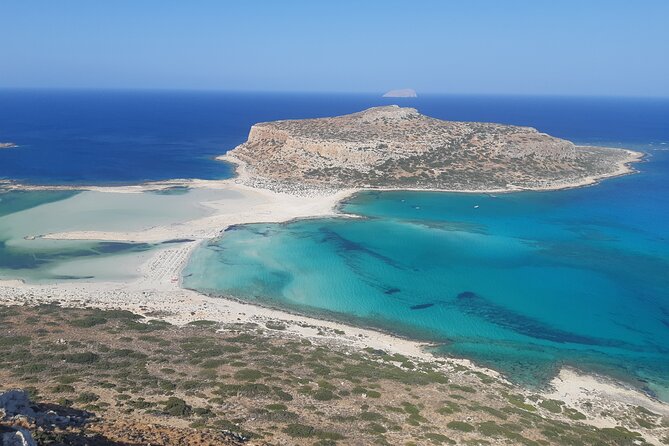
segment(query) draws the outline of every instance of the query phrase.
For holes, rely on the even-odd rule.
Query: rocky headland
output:
[[[642,154],[628,150],[576,145],[572,142],[542,133],[533,128],[489,123],[445,121],[420,114],[416,109],[394,106],[382,106],[347,115],[328,118],[277,121],[257,124],[252,127],[247,141],[230,152],[225,158],[243,163],[250,179],[257,185],[291,190],[295,185],[334,188],[414,189],[464,191],[547,190],[591,184],[600,179],[631,172],[629,163],[640,160]]]

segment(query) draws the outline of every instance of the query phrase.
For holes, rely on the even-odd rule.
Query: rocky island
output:
[[[297,120],[284,120],[257,124],[252,127],[247,141],[228,153],[225,158],[244,163],[248,176],[256,184],[272,188],[285,188],[294,185],[336,188],[416,189],[462,191],[545,190],[590,184],[600,179],[630,172],[629,163],[639,160],[642,154],[628,150],[576,145],[569,141],[550,136],[533,128],[489,123],[445,121],[420,114],[416,109],[394,106],[382,106],[339,117]]]
[[[395,90],[391,90],[385,93],[382,97],[391,98],[416,98],[417,94],[415,90],[411,89],[397,89]]]

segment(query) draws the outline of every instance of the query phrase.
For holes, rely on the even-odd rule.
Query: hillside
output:
[[[40,446],[136,446],[150,444],[156,446],[256,446],[287,445],[303,446],[370,445],[551,445],[645,445],[667,436],[667,418],[642,407],[597,399],[577,404],[530,392],[471,368],[446,361],[427,363],[379,350],[356,351],[328,343],[320,333],[310,339],[294,337],[283,323],[268,321],[264,324],[222,324],[201,319],[181,327],[125,311],[64,308],[50,305],[0,307],[0,434],[16,427],[28,428]],[[26,390],[35,406],[2,405],[11,394],[23,396],[25,392],[12,392],[13,387]]]

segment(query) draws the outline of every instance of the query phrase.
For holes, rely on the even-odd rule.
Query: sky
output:
[[[0,0],[0,88],[136,88],[250,91],[382,92],[398,88],[413,88],[420,93],[631,96],[669,97],[669,0],[405,0],[238,0]]]

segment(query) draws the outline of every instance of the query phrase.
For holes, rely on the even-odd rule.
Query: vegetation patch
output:
[[[465,432],[472,432],[475,430],[474,426],[466,422],[458,421],[452,421],[448,423],[447,422],[447,427],[451,429],[460,431]]]
[[[114,433],[113,444],[148,444],[161,444],[162,433],[180,434],[184,445],[197,439],[202,446],[242,444],[286,444],[302,446],[349,444],[410,445],[449,444],[475,445],[496,444],[643,445],[645,432],[656,432],[658,439],[669,436],[660,416],[642,408],[630,408],[627,413],[614,415],[625,427],[601,430],[581,423],[586,414],[569,408],[559,401],[527,396],[520,390],[462,366],[446,363],[443,372],[437,363],[427,363],[378,350],[359,351],[312,342],[285,331],[280,337],[267,331],[267,326],[250,324],[214,324],[204,320],[180,328],[125,312],[49,307],[13,307],[0,326],[0,381],[5,388],[18,387],[28,390],[36,401],[77,410],[93,411],[100,421],[91,427],[64,433],[89,438],[72,444],[84,444],[105,428]],[[69,444],[51,437],[41,444]],[[162,426],[168,431],[152,434],[156,426]]]

